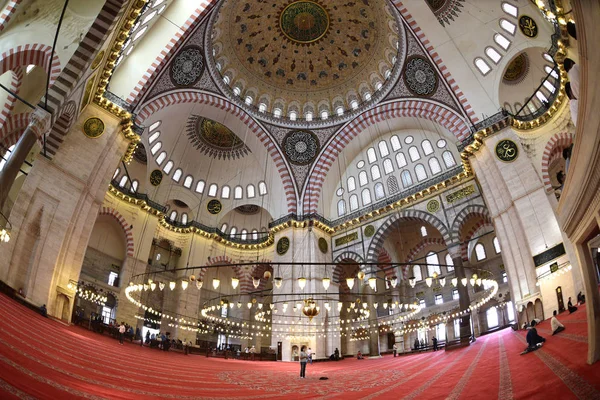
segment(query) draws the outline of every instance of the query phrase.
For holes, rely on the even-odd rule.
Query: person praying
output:
[[[526,338],[528,344],[528,348],[532,350],[539,346],[546,341],[546,339],[542,337],[537,333],[537,329],[535,327],[537,324],[535,319],[531,322],[531,326],[528,328],[528,332]]]
[[[572,301],[570,296],[568,299],[568,309],[570,314],[576,311],[577,311],[577,307],[573,306]]]
[[[556,316],[557,316],[557,312],[555,309],[553,312],[553,316],[551,319],[551,323],[552,335],[554,335],[560,332],[565,330],[565,328],[563,324],[559,322]]]

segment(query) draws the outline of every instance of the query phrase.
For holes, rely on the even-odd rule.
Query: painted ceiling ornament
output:
[[[503,76],[503,83],[510,85],[515,85],[521,83],[526,76],[529,70],[529,59],[526,53],[521,53],[514,58],[509,64]]]
[[[186,131],[191,144],[198,150],[211,157],[219,159],[239,159],[251,152],[241,139],[228,128],[221,123],[196,115],[192,115],[188,120]]]
[[[317,136],[312,132],[304,130],[296,130],[288,133],[283,140],[283,148],[286,155],[290,162],[299,165],[305,165],[311,163],[317,156],[320,146]]]
[[[464,4],[465,0],[426,0],[427,3],[439,22],[443,26],[448,25],[456,19],[464,7],[463,2]]]
[[[440,208],[440,204],[438,200],[434,199],[431,199],[427,204],[427,209],[430,213],[434,213],[438,211]]]
[[[260,211],[260,207],[257,205],[250,204],[246,204],[246,205],[239,206],[235,208],[236,211],[242,214],[247,215],[252,215],[256,214]]]
[[[105,128],[105,124],[100,118],[96,117],[92,117],[87,119],[84,123],[83,128],[84,134],[89,138],[97,138],[101,136],[104,132]]]
[[[202,49],[197,46],[188,46],[179,52],[171,64],[170,69],[170,76],[174,85],[181,87],[186,87],[194,85],[200,78],[203,72],[205,63]]]
[[[293,43],[302,45],[309,44],[314,44],[321,39],[325,37],[330,29],[330,18],[325,6],[316,1],[293,1],[284,7],[283,7],[279,16],[279,28],[283,35]]]
[[[404,79],[407,87],[414,95],[421,96],[430,96],[435,93],[438,86],[438,78],[435,69],[426,58],[419,56],[413,56],[407,60],[404,72]]]

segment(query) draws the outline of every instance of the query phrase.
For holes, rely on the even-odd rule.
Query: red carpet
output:
[[[120,346],[116,340],[74,327],[68,327],[43,317],[0,294],[0,326],[3,334],[0,343],[0,399],[52,399],[75,398],[110,399],[150,398],[221,399],[440,399],[523,398],[600,399],[600,363],[590,366],[586,364],[587,338],[585,309],[581,308],[575,314],[559,316],[567,329],[557,336],[549,337],[549,320],[541,324],[539,332],[548,339],[542,350],[522,356],[518,355],[525,348],[524,333],[506,330],[480,338],[471,347],[447,353],[442,351],[394,358],[390,356],[374,360],[351,360],[318,363],[307,366],[307,379],[299,380],[299,367],[297,363],[253,362],[217,359],[148,349],[130,343]],[[330,380],[320,381],[320,376],[327,376]]]

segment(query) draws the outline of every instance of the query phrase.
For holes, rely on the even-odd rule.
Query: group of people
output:
[[[528,346],[524,352],[525,353],[531,351],[536,350],[540,347],[545,343],[546,339],[539,335],[537,331],[536,327],[541,321],[538,319],[533,319],[530,325],[526,325],[527,333],[526,338]],[[553,336],[565,330],[565,326],[558,320],[557,316],[558,312],[554,309],[553,314],[550,322],[551,324],[551,330]],[[571,298],[569,298],[568,306],[571,314],[578,309],[571,304]],[[578,300],[581,300],[583,295],[580,293],[578,296]],[[585,299],[583,296],[583,302]]]

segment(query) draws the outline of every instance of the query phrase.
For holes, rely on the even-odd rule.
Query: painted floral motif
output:
[[[190,46],[182,50],[173,61],[171,65],[170,72],[171,79],[175,85],[182,87],[190,86],[196,83],[200,78],[204,69],[204,58],[202,49],[196,46]]]
[[[437,88],[438,84],[438,79],[434,69],[427,59],[419,56],[416,56],[409,59],[407,62],[404,73],[404,79],[407,86],[412,93],[419,96],[429,96],[433,94]]]

